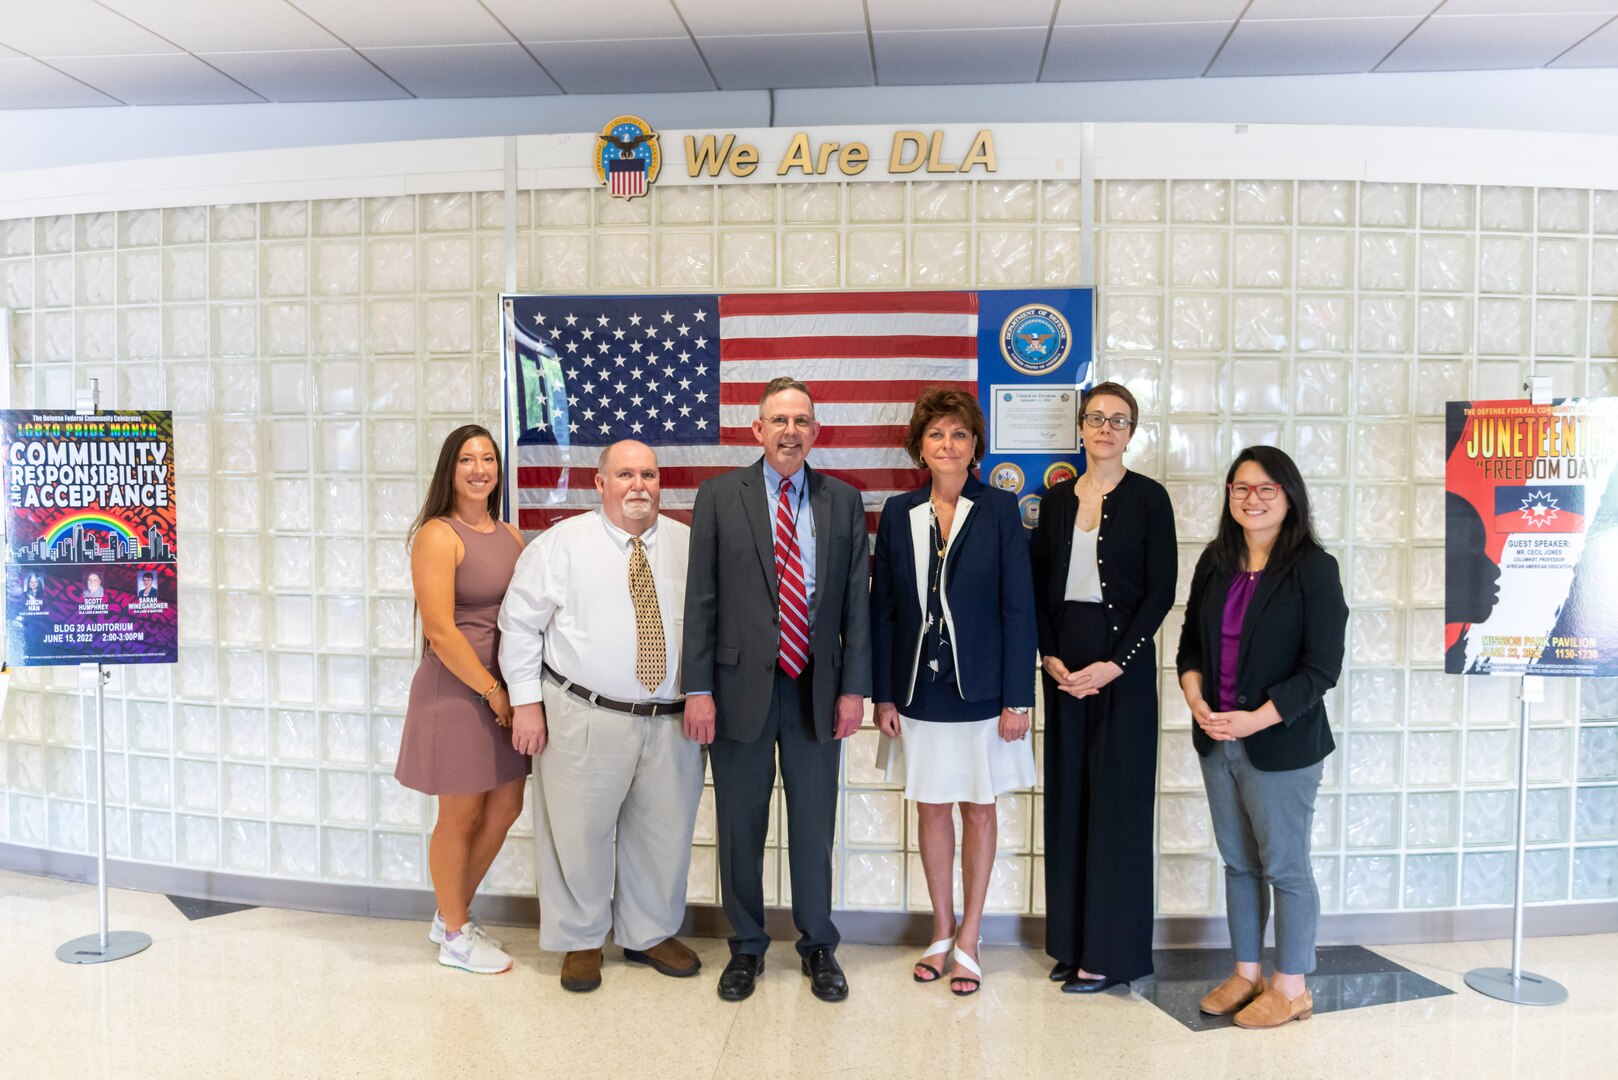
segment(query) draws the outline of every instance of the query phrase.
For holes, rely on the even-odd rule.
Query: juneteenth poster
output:
[[[1618,494],[1611,490],[1618,445],[1618,398],[1566,399],[1536,405],[1522,400],[1447,403],[1445,670],[1453,674],[1583,676],[1618,676]]]
[[[170,411],[113,412],[90,415],[12,410],[0,412],[0,433],[6,465],[6,650],[10,665],[173,663],[177,657],[177,587],[175,481]]]

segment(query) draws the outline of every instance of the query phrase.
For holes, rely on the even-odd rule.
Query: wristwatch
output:
[[[1008,711],[1014,714],[1021,715],[1025,715],[1031,713],[1031,707],[1008,707]]]

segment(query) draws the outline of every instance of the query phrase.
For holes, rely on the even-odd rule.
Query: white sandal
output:
[[[951,992],[956,996],[966,997],[974,994],[979,990],[982,980],[982,969],[974,959],[956,946],[950,951],[952,961],[972,972],[973,976],[954,976],[950,978],[951,983],[960,982],[971,984],[969,989],[961,990],[951,986]],[[981,937],[977,943],[981,948]]]
[[[938,968],[924,962],[929,956],[949,956],[954,948],[955,938],[950,937],[936,941],[930,945],[922,957],[914,966],[932,973],[932,978],[925,978],[913,971],[913,980],[919,983],[926,984],[944,980],[944,972]]]

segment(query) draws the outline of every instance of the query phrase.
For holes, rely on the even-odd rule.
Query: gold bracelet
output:
[[[497,679],[484,693],[480,695],[480,699],[487,704],[490,696],[495,692],[503,688],[502,683]]]

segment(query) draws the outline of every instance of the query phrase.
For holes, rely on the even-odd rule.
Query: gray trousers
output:
[[[642,951],[676,934],[683,922],[694,825],[703,785],[704,769],[700,746],[684,736],[680,714],[647,718],[600,708],[565,693],[547,680],[543,689],[548,735],[546,748],[535,760],[535,841],[540,917],[540,945],[545,951],[564,952],[600,948],[610,929],[617,946]]]
[[[1236,961],[1259,963],[1273,888],[1277,956],[1274,970],[1287,974],[1308,974],[1315,970],[1319,899],[1310,861],[1310,845],[1315,799],[1323,772],[1323,762],[1295,770],[1263,771],[1252,766],[1240,740],[1216,742],[1213,751],[1200,759],[1216,842],[1225,866],[1227,919]]]

